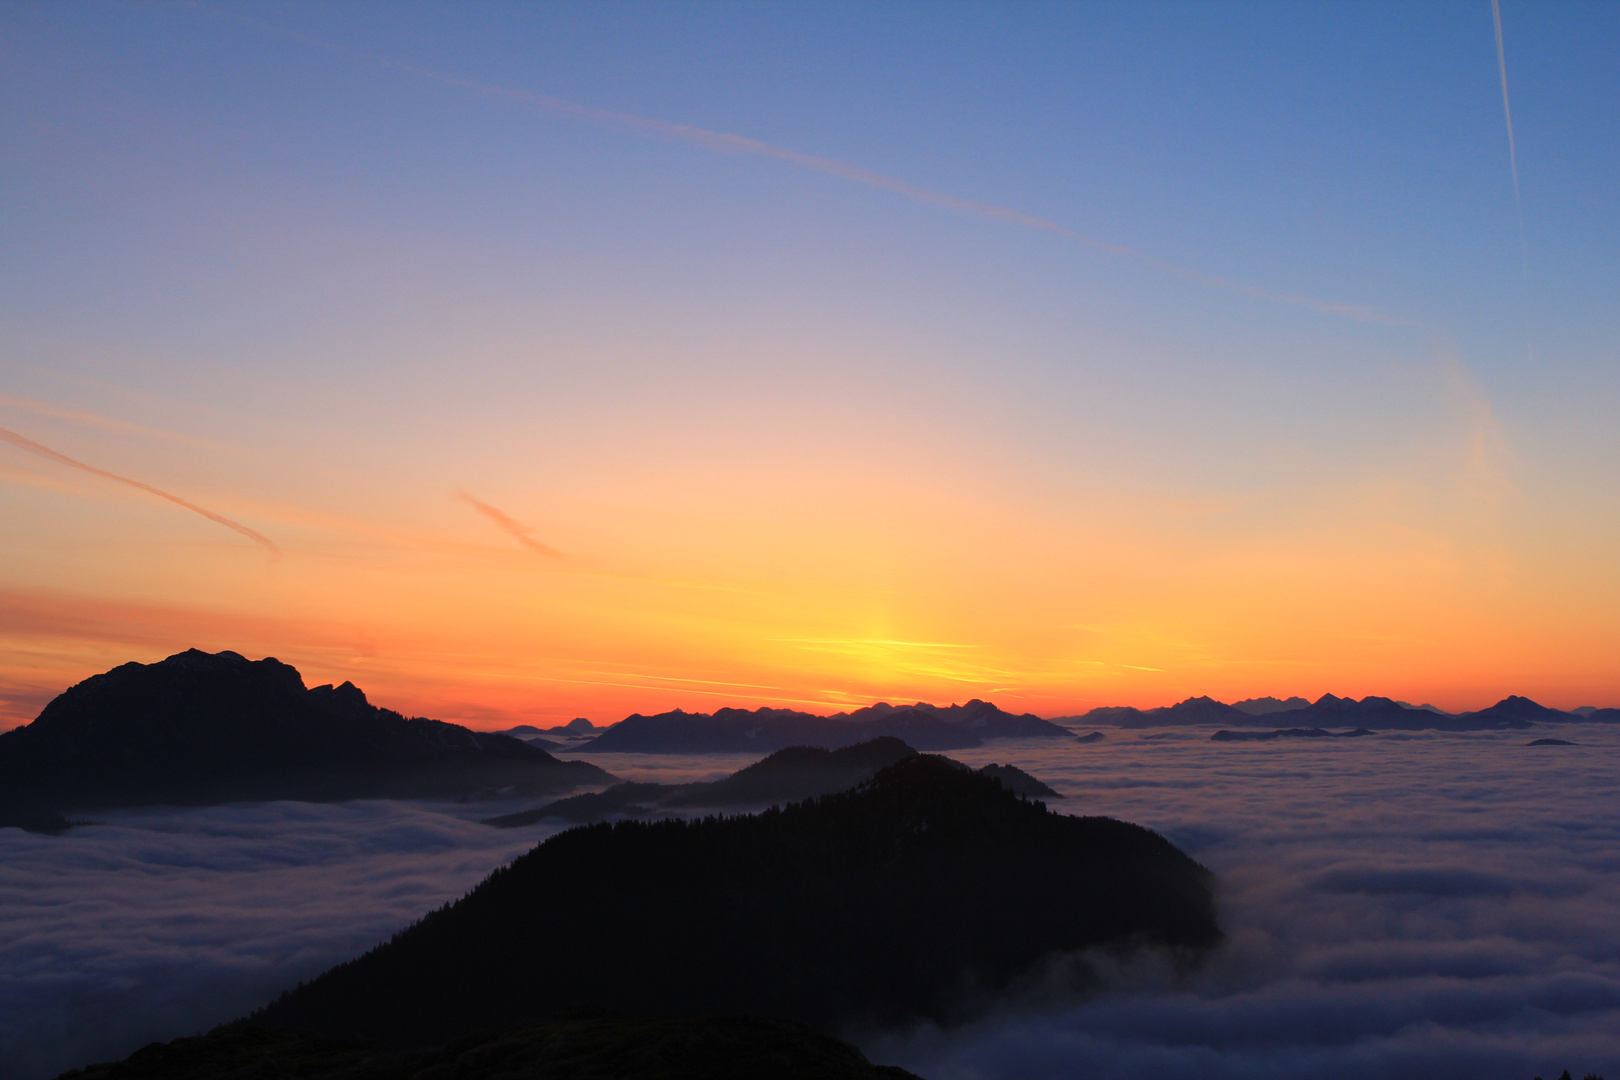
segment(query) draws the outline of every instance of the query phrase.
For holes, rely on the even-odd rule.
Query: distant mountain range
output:
[[[835,751],[816,747],[788,747],[720,780],[676,785],[652,783],[621,783],[600,792],[575,795],[529,810],[487,819],[484,823],[504,828],[521,827],[549,819],[585,823],[702,808],[762,807],[785,804],[843,791],[871,779],[880,770],[918,752],[901,740],[886,736]],[[990,764],[976,771],[997,780],[1016,795],[1034,798],[1063,798],[1058,792],[1013,765]]]
[[[0,735],[0,823],[52,831],[66,826],[66,814],[153,804],[197,805],[280,799],[339,801],[360,798],[431,798],[502,789],[541,794],[610,783],[616,778],[592,764],[562,761],[520,740],[428,719],[411,719],[371,704],[353,684],[306,688],[297,669],[271,658],[251,661],[231,651],[210,654],[191,649],[154,664],[129,663],[79,683],[49,703],[34,722]]]
[[[426,916],[392,940],[290,992],[249,1019],[256,1024],[416,1046],[589,1008],[617,1016],[775,1015],[815,1025],[957,1019],[1053,954],[1093,947],[1169,946],[1187,961],[1220,941],[1210,873],[1158,834],[1109,818],[1064,816],[1016,795],[997,780],[931,755],[912,755],[889,766],[855,789],[756,814],[589,825],[562,832],[493,874],[467,896]]]
[[[831,716],[768,708],[635,715],[602,729],[582,717],[551,729],[523,726],[492,734],[376,707],[351,683],[306,688],[297,670],[272,658],[251,661],[229,650],[212,655],[193,649],[153,664],[128,663],[74,686],[49,703],[34,722],[0,735],[0,824],[60,832],[71,814],[128,806],[289,799],[332,801],[370,797],[452,797],[496,790],[544,795],[613,783],[611,774],[586,762],[557,760],[547,748],[590,754],[772,753],[797,746],[800,780],[786,781],[786,761],[738,774],[702,796],[714,799],[726,784],[766,791],[765,775],[776,777],[769,801],[789,800],[845,787],[831,758],[812,769],[805,747],[835,750],[883,739],[898,740],[908,753],[969,749],[1002,738],[1076,738],[1068,723],[1124,727],[1203,726],[1224,729],[1499,730],[1583,722],[1620,722],[1620,709],[1585,707],[1565,713],[1513,695],[1484,710],[1457,714],[1380,697],[1260,698],[1229,704],[1199,696],[1162,708],[1103,707],[1055,722],[1005,711],[981,699],[951,706],[878,704]],[[563,817],[678,806],[696,794],[641,786],[586,797],[558,809]]]
[[[965,704],[945,707],[921,703],[901,707],[882,702],[844,714],[822,716],[793,710],[762,708],[754,710],[723,708],[711,714],[675,711],[649,716],[634,714],[574,749],[588,753],[663,753],[769,752],[793,746],[816,746],[833,749],[885,736],[901,739],[918,750],[931,752],[975,748],[992,739],[1012,737],[1071,737],[1071,731],[1030,714],[1013,715],[977,698]]]
[[[1190,726],[1292,728],[1353,727],[1374,730],[1435,730],[1458,731],[1524,729],[1534,725],[1585,722],[1620,722],[1620,709],[1585,707],[1569,712],[1552,709],[1520,696],[1511,696],[1484,710],[1450,715],[1431,705],[1415,706],[1387,698],[1371,696],[1358,700],[1326,694],[1312,704],[1296,697],[1281,701],[1275,698],[1252,699],[1228,705],[1205,696],[1190,698],[1171,706],[1143,710],[1132,707],[1100,707],[1075,716],[1060,718],[1055,722],[1091,725],[1106,724],[1127,728]]]

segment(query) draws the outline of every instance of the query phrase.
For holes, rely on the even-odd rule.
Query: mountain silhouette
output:
[[[724,707],[711,714],[689,713],[679,710],[651,716],[633,714],[577,749],[592,753],[661,753],[770,752],[792,746],[842,747],[884,736],[899,738],[922,751],[943,751],[979,747],[988,739],[1015,737],[1069,737],[1069,730],[1029,714],[1013,715],[977,698],[965,704],[943,707],[920,703],[906,707],[880,703],[845,714],[821,716],[794,710],[763,708],[751,710]]]
[[[1166,946],[1189,960],[1220,941],[1209,872],[1154,832],[1109,818],[1063,816],[951,761],[921,754],[902,759],[854,790],[752,815],[588,825],[557,834],[488,878],[460,901],[437,910],[368,953],[284,995],[249,1019],[265,1026],[369,1037],[400,1045],[433,1043],[474,1031],[596,1008],[631,1017],[747,1013],[776,1015],[823,1027],[840,1021],[897,1022],[920,1016],[946,1022],[966,1014],[977,996],[1001,990],[1053,954],[1095,946]]]
[[[765,807],[843,791],[869,779],[883,768],[918,752],[901,740],[886,736],[833,751],[817,747],[787,747],[721,780],[674,785],[651,783],[622,783],[600,792],[567,797],[530,810],[503,815],[483,822],[498,827],[522,827],[550,818],[582,824],[698,808]],[[995,778],[1016,795],[1039,798],[1063,798],[1055,790],[1014,766],[990,764],[977,771]]]
[[[64,813],[153,804],[200,805],[278,799],[337,801],[359,798],[453,797],[477,791],[511,788],[538,794],[612,782],[612,775],[584,762],[565,762],[519,740],[428,719],[411,719],[371,704],[353,684],[306,688],[297,669],[271,658],[251,661],[234,652],[207,653],[193,649],[152,664],[128,663],[75,685],[50,702],[35,721],[0,736],[0,823],[46,828],[65,826]]]
[[[1519,696],[1511,696],[1486,709],[1450,715],[1429,706],[1413,706],[1384,697],[1369,696],[1359,700],[1325,694],[1315,702],[1296,707],[1277,708],[1273,705],[1290,706],[1304,699],[1292,698],[1283,703],[1274,698],[1253,699],[1230,706],[1206,697],[1190,698],[1174,705],[1143,710],[1132,707],[1104,706],[1077,716],[1059,718],[1060,722],[1116,725],[1120,727],[1199,726],[1286,728],[1340,727],[1351,726],[1375,730],[1521,730],[1536,724],[1580,722],[1620,722],[1620,709],[1594,709],[1585,715],[1551,709]]]
[[[395,1049],[360,1040],[241,1025],[226,1025],[202,1036],[148,1045],[121,1062],[93,1065],[63,1075],[59,1080],[267,1080],[291,1077],[308,1080],[644,1080],[919,1080],[915,1075],[895,1066],[873,1066],[857,1048],[791,1020],[749,1017],[642,1020],[604,1017],[553,1021],[460,1039],[443,1047]]]

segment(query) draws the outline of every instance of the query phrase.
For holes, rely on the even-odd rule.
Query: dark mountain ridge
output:
[[[1191,959],[1220,941],[1209,872],[1157,834],[1113,819],[1065,817],[1015,795],[997,781],[935,756],[917,755],[900,760],[854,790],[752,815],[581,826],[559,834],[493,874],[463,899],[433,912],[384,944],[290,992],[249,1019],[262,1025],[373,1038],[401,1046],[437,1042],[474,1030],[526,1022],[590,1006],[633,1017],[747,1013],[777,1015],[816,1025],[957,1018],[974,993],[1000,990],[1052,954],[1094,946],[1164,945]]]
[[[1359,700],[1326,694],[1313,703],[1288,708],[1303,699],[1252,699],[1229,706],[1206,696],[1190,698],[1176,704],[1145,710],[1129,707],[1101,707],[1059,721],[1080,724],[1110,724],[1125,728],[1176,726],[1262,727],[1269,728],[1360,727],[1375,730],[1440,730],[1444,731],[1521,730],[1536,724],[1583,722],[1620,722],[1620,709],[1583,709],[1574,713],[1548,708],[1521,696],[1511,696],[1483,710],[1449,715],[1430,706],[1412,706],[1374,695]]]
[[[1012,737],[1069,737],[1068,730],[1031,714],[1011,715],[993,704],[975,699],[965,704],[943,707],[922,703],[906,706],[879,703],[846,713],[823,716],[793,710],[722,708],[710,714],[675,711],[649,716],[633,714],[577,749],[592,753],[631,753],[770,752],[793,746],[816,746],[834,749],[884,736],[899,738],[922,751],[941,751],[979,747],[988,739]]]
[[[152,664],[128,663],[77,684],[49,703],[34,722],[0,735],[0,824],[39,825],[64,813],[153,804],[198,805],[279,799],[339,801],[357,798],[452,797],[481,790],[511,788],[540,794],[611,782],[612,775],[584,762],[564,762],[522,741],[376,707],[352,684],[306,688],[297,669],[269,657],[253,662],[232,651],[210,654],[193,649]]]

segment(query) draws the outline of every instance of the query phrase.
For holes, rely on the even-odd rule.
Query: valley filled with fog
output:
[[[1555,732],[1577,746],[1526,746],[1548,732],[1386,733],[1359,738],[1218,744],[1202,729],[1107,731],[1100,741],[1006,740],[948,755],[970,764],[1013,763],[1062,791],[1061,812],[1111,815],[1157,829],[1217,873],[1227,945],[1185,977],[1157,958],[1075,957],[962,1028],[848,1032],[875,1061],[903,1065],[930,1079],[1064,1077],[1471,1077],[1508,1080],[1620,1070],[1620,817],[1613,795],[1620,727],[1581,723]],[[284,803],[101,813],[98,824],[53,837],[0,829],[0,1076],[30,1080],[229,1021],[460,895],[559,826],[489,829],[478,819],[534,805],[515,800],[472,804],[372,801],[335,805]],[[593,760],[624,779],[670,782],[714,778],[752,762],[750,755],[601,755]]]

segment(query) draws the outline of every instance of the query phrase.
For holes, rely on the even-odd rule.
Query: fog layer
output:
[[[289,802],[99,814],[101,823],[52,838],[0,828],[0,1078],[16,1080],[53,1076],[66,1069],[123,1056],[148,1041],[173,1039],[242,1015],[276,993],[372,946],[438,904],[457,897],[551,830],[503,831],[475,823],[494,806],[370,801],[336,805]]]
[[[1205,731],[1122,733],[1088,746],[995,748],[958,754],[966,761],[1014,760],[1075,799],[1065,812],[1111,814],[1158,828],[1219,874],[1228,947],[1183,982],[1152,962],[1123,966],[1089,956],[1073,960],[1107,991],[1035,990],[971,1027],[944,1033],[926,1028],[864,1039],[874,1059],[902,1064],[933,1080],[1064,1077],[1113,1078],[1461,1078],[1519,1080],[1571,1071],[1620,1074],[1620,810],[1614,796],[1620,729],[1586,724],[1559,734],[1581,746],[1527,747],[1537,733],[1422,734],[1274,743],[1211,743]]]
[[[1620,1076],[1620,808],[1614,797],[1620,728],[1571,724],[1556,733],[1579,746],[1526,747],[1538,733],[1387,734],[1355,739],[1213,744],[1204,730],[1117,732],[1091,744],[1029,739],[951,755],[976,766],[995,761],[1016,764],[1065,793],[1062,812],[1118,816],[1160,830],[1218,873],[1228,946],[1184,980],[1162,963],[1082,957],[968,1028],[856,1034],[873,1060],[904,1065],[931,1080],[974,1078],[1456,1078],[1518,1080],[1570,1070]],[[283,989],[371,946],[554,831],[555,827],[489,829],[473,820],[531,805],[364,802],[337,806],[286,803],[101,815],[104,824],[49,838],[0,829],[0,1079],[31,1080],[237,1017]],[[722,776],[754,758],[720,755],[638,761],[625,778],[677,782]],[[1097,991],[1076,992],[1074,969]]]

